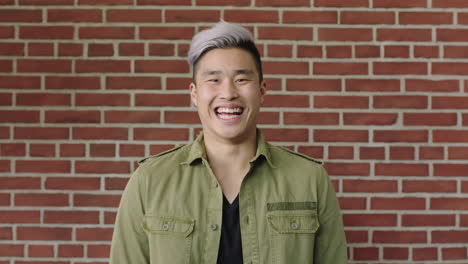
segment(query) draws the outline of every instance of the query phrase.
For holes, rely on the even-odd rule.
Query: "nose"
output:
[[[220,94],[222,99],[228,100],[232,100],[239,97],[238,92],[236,85],[231,81],[230,80],[226,80],[223,84],[221,88]]]

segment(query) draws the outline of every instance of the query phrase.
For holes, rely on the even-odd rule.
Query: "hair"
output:
[[[211,28],[202,31],[198,33],[193,37],[188,54],[188,62],[193,68],[193,74],[192,78],[194,83],[197,70],[197,64],[204,54],[213,49],[220,48],[240,48],[250,53],[254,59],[255,65],[259,75],[259,81],[263,81],[263,75],[260,55],[258,49],[256,48],[252,34],[245,28],[239,25],[221,21]]]

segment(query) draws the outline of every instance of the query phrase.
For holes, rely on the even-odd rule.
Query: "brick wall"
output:
[[[115,214],[122,191],[137,159],[193,140],[200,127],[195,109],[191,107],[188,94],[189,68],[185,61],[189,42],[195,32],[222,19],[242,23],[254,32],[264,59],[264,68],[269,90],[260,119],[261,127],[269,140],[325,161],[340,198],[349,244],[350,263],[468,263],[468,77],[468,0],[187,0],[0,0],[0,264],[53,263],[106,263]]]

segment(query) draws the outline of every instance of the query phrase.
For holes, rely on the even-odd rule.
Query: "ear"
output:
[[[261,84],[260,85],[261,101],[261,103],[263,103],[265,94],[266,94],[266,84],[265,80],[262,80]]]
[[[196,106],[197,106],[197,92],[196,85],[192,82],[191,82],[189,87],[191,99],[192,103]]]

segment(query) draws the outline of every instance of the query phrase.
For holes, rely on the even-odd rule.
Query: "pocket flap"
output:
[[[193,232],[194,226],[194,220],[190,219],[174,217],[164,216],[145,216],[144,225],[145,228],[148,232],[156,234],[166,234],[179,235],[185,237],[189,236]]]
[[[298,213],[300,212],[294,213],[290,212],[285,213],[279,212],[272,213],[267,216],[268,221],[272,229],[279,233],[314,233],[318,230],[319,224],[316,213],[308,212]]]

